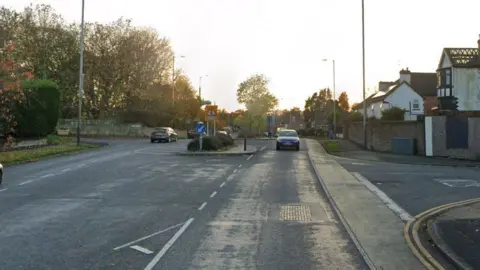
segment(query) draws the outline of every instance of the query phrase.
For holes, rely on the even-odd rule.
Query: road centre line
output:
[[[212,192],[212,194],[210,196],[210,198],[212,198],[218,193],[216,191]]]
[[[247,161],[251,159],[253,156],[253,154],[251,155],[246,159]]]
[[[6,188],[2,188],[4,189],[0,189],[0,192],[6,191],[8,189]]]
[[[82,164],[77,165],[78,168],[85,166],[86,165],[82,163]]]
[[[382,191],[373,184],[367,179],[357,172],[353,172],[353,175],[364,185],[373,193],[393,212],[399,217],[402,221],[407,222],[413,219],[413,217],[401,207],[397,204]]]
[[[205,202],[203,203],[202,204],[198,209],[199,211],[203,210],[203,208],[208,204]]]
[[[175,234],[159,252],[150,262],[144,269],[145,270],[152,270],[160,260],[166,253],[168,250],[176,241],[186,230],[189,226],[194,220],[194,218],[189,218],[184,224]]]
[[[268,146],[265,146],[261,148],[260,151],[262,151]]]
[[[67,169],[62,170],[62,172],[66,172],[71,170],[71,168],[67,168]]]
[[[242,164],[238,165],[238,168],[241,168],[242,166]]]
[[[46,174],[48,175],[44,175],[39,178],[43,178],[41,179],[45,178],[54,176],[54,174]]]
[[[33,180],[30,180],[23,182],[18,185],[21,186],[22,186],[29,183],[33,182]]]
[[[231,181],[234,177],[233,173],[232,175],[231,175],[227,177],[227,181]]]
[[[221,189],[226,183],[227,182],[223,182],[220,186]]]
[[[236,173],[237,171],[237,169],[235,169],[234,168],[233,173]]]
[[[183,222],[169,227],[165,229],[155,232],[151,234],[137,239],[120,246],[114,248],[115,251],[129,246],[133,244],[144,240],[150,238],[154,236],[170,230],[185,224],[185,222]]]

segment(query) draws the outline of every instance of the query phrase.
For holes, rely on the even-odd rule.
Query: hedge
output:
[[[60,115],[60,93],[58,85],[54,82],[49,80],[29,80],[23,82],[22,85],[25,98],[24,102],[17,105],[15,109],[15,118],[17,122],[16,136],[23,138],[36,137],[42,137],[54,132]]]

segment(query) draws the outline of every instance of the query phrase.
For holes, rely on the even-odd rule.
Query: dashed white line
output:
[[[0,189],[0,192],[6,191],[8,189],[6,188],[2,188],[4,189]]]
[[[138,251],[148,255],[148,254],[152,254],[154,252],[150,250],[137,245],[133,245],[135,246],[131,246],[129,247]]]
[[[265,146],[261,148],[260,151],[262,151],[268,146]]]
[[[123,245],[116,247],[112,250],[118,250],[125,247],[129,246],[133,244],[144,240],[154,236],[170,230],[185,224],[186,223],[180,223],[175,225],[174,225],[162,230],[158,231],[146,236],[140,238],[132,241]]]
[[[199,211],[203,210],[203,208],[208,204],[205,202],[203,203],[202,204],[198,209]]]
[[[241,168],[242,166],[242,164],[238,165],[238,168]]]
[[[227,181],[231,181],[234,177],[234,175],[231,175],[227,177]]]
[[[39,178],[45,178],[54,176],[54,174],[46,174],[48,175],[44,175]]]
[[[250,160],[253,156],[254,155],[250,155],[246,160]]]
[[[76,166],[79,168],[85,166],[85,164],[80,164]]]
[[[212,198],[218,193],[216,191],[212,192],[212,194],[210,196],[210,198]]]
[[[23,182],[19,184],[19,186],[23,186],[24,185],[32,182],[34,180],[30,180]]]
[[[185,231],[188,227],[194,220],[194,218],[190,218],[175,234],[159,252],[150,262],[144,269],[145,270],[152,270],[160,260],[166,253],[168,250],[175,242]]]
[[[220,185],[220,189],[221,188],[224,186],[225,186],[226,183],[224,182]]]
[[[234,168],[233,173],[236,173],[237,171],[237,169],[235,169]]]
[[[67,168],[67,169],[62,170],[62,172],[66,172],[71,170],[71,168]]]

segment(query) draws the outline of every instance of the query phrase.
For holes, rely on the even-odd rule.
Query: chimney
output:
[[[402,69],[400,72],[400,81],[404,81],[410,84],[411,82],[411,73],[408,68],[408,66],[406,69]]]

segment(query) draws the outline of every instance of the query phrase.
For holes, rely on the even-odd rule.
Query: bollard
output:
[[[247,145],[247,138],[248,137],[244,136],[244,151],[246,151]]]

